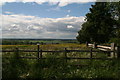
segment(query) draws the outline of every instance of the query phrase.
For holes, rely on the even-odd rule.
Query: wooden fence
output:
[[[110,46],[106,46],[98,45],[94,42],[95,43],[91,44],[87,42],[86,41],[86,46],[89,47],[90,47],[101,50],[102,51],[113,51],[111,52],[110,53],[110,57],[113,58],[120,58],[120,46],[116,46],[115,43],[111,43],[111,45]]]
[[[97,50],[93,50],[93,48],[92,48],[89,50],[68,50],[66,47],[64,50],[56,51],[48,51],[42,50],[40,49],[40,45],[37,45],[37,50],[21,50],[18,48],[17,48],[14,50],[2,50],[2,52],[16,52],[14,53],[19,54],[19,52],[36,52],[37,56],[35,57],[18,57],[20,58],[33,59],[47,59],[42,57],[43,56],[43,52],[52,53],[62,53],[60,52],[64,53],[64,55],[63,59],[67,59],[65,60],[70,59],[94,59],[107,60],[111,60],[115,58],[94,58],[93,56],[93,52],[106,53],[116,52],[114,50],[106,51]],[[71,52],[87,52],[91,55],[87,58],[75,57],[68,57],[67,54]],[[59,59],[61,58],[57,58],[55,59]],[[89,44],[88,43],[88,45],[89,45]]]

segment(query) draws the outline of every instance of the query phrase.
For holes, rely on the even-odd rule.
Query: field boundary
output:
[[[93,48],[92,48],[89,50],[69,50],[66,48],[63,49],[65,50],[55,51],[47,51],[40,49],[40,45],[37,45],[37,50],[20,50],[19,48],[15,48],[15,50],[2,50],[2,52],[14,52],[18,55],[21,55],[18,53],[23,52],[36,52],[37,56],[35,57],[19,57],[17,58],[31,59],[48,59],[46,58],[41,57],[43,56],[43,52],[52,53],[59,53],[63,52],[64,53],[64,57],[62,58],[55,58],[58,59],[67,59],[65,60],[70,59],[68,60],[73,59],[96,59],[105,60],[109,60],[116,59],[112,57],[110,58],[111,57],[105,58],[94,58],[93,56],[93,52],[101,52],[106,54],[109,55],[111,53],[116,52],[117,54],[117,52],[113,50],[105,51],[97,50],[93,50]],[[88,52],[90,56],[88,58],[74,57],[69,57],[66,55],[70,53],[68,52]],[[5,57],[3,58],[8,58],[6,57]],[[98,54],[99,54],[100,53],[98,53]]]

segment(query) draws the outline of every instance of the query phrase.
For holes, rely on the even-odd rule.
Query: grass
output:
[[[59,48],[63,48],[67,47],[72,48],[77,48],[75,47],[79,48],[83,48],[81,49],[85,48],[85,44],[80,44],[82,45],[78,44],[70,43],[65,43],[63,44],[52,44],[40,45],[40,48],[44,49],[48,49],[53,48],[51,49]],[[23,48],[34,49],[35,48],[36,50],[37,46],[37,45],[0,45],[1,46],[2,46],[3,49],[9,48],[13,48],[17,47],[21,48],[25,49]]]
[[[2,60],[3,68],[3,79],[10,78],[32,79],[30,78],[38,79],[36,78],[43,79],[47,79],[45,80],[52,79],[59,79],[57,80],[66,79],[99,79],[103,78],[108,79],[120,79],[119,77],[120,71],[120,59],[110,60],[76,60],[78,59],[72,60],[67,60],[67,63],[66,60],[62,59],[64,57],[64,53],[43,53],[43,57],[45,57],[48,59],[31,60],[33,59],[19,59],[16,57],[23,56],[36,56],[36,53],[24,53],[20,52],[20,54],[14,53],[3,53],[3,62]],[[40,48],[44,50],[60,50],[65,48],[66,47],[69,49],[83,49],[81,50],[86,49],[85,44],[54,44],[50,45],[40,45]],[[2,49],[14,49],[16,46],[20,48],[21,49],[36,49],[37,47],[37,45],[3,45]],[[68,57],[89,57],[90,55],[90,53],[70,52],[72,53],[68,53]],[[94,57],[107,57],[107,55],[103,53],[93,53],[94,55]],[[87,66],[74,66],[77,64],[85,65],[89,65]],[[7,56],[11,57],[9,59],[5,59],[6,55]],[[61,59],[54,59],[57,57],[61,57]],[[75,65],[73,65],[74,63]]]

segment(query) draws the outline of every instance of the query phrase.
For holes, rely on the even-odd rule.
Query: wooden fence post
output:
[[[91,47],[90,53],[90,57],[92,60],[92,49]]]
[[[64,56],[65,58],[67,63],[67,48],[65,48],[65,52]]]
[[[115,49],[115,43],[111,43],[111,51],[114,51],[110,53],[112,54],[110,55],[112,59],[113,58],[115,57],[115,51],[114,53]]]
[[[19,50],[16,46],[15,51],[15,56],[18,60],[19,56]]]
[[[86,47],[88,47],[88,42],[86,42]]]
[[[120,46],[117,46],[117,51],[116,49],[117,53],[117,58],[120,58]]]
[[[38,43],[37,46],[37,57],[39,60],[39,53],[40,49],[38,48],[40,48]]]
[[[95,48],[96,50],[97,46],[95,42],[93,44],[93,48]]]
[[[42,60],[42,48],[40,51],[40,57]]]

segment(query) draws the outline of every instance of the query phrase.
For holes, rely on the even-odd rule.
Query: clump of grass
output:
[[[31,70],[30,73],[29,79],[30,78],[32,78],[37,79],[35,78],[39,79],[37,78],[42,79],[44,78],[45,79],[60,79],[65,77],[65,74],[69,72],[68,68],[69,70],[69,68],[66,62],[64,61],[62,60],[64,59],[56,59],[56,55],[58,54],[53,55],[55,54],[50,55],[52,54],[50,54],[46,55],[47,59],[43,60],[44,59],[39,59],[35,61],[34,65]]]
[[[28,65],[27,67],[27,61],[25,60],[19,59],[20,55],[19,56],[18,52],[16,52],[12,55],[14,56],[12,56],[8,59],[5,59],[3,56],[3,62],[1,63],[3,63],[2,67],[3,65],[2,70],[2,74],[3,74],[2,78],[5,79],[15,79],[24,78],[24,75],[28,74],[27,73],[28,68],[27,70]]]

